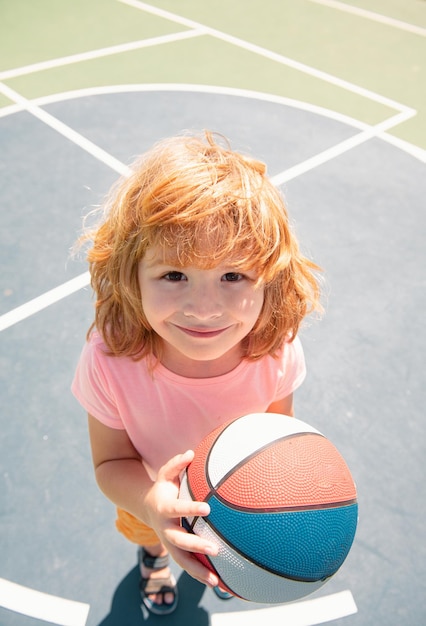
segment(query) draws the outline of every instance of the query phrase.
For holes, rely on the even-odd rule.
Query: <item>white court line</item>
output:
[[[398,111],[407,111],[409,107],[372,91],[323,71],[317,69],[280,54],[273,52],[270,50],[254,44],[186,18],[182,18],[174,13],[152,6],[139,0],[116,0],[122,3],[164,18],[187,26],[194,29],[203,28],[206,34],[256,54],[292,68],[328,83],[361,96]]]
[[[34,590],[0,578],[0,606],[9,610],[37,619],[52,623],[59,626],[86,626],[90,605],[83,603],[69,600]]]
[[[408,110],[407,106],[355,84],[287,57],[205,25],[195,21],[137,0],[116,0],[119,2],[187,27],[192,30],[178,33],[156,37],[145,40],[136,41],[51,60],[0,72],[0,81],[31,73],[110,55],[156,45],[163,44],[207,34],[221,40],[299,71],[371,100],[399,111]]]
[[[90,284],[90,275],[88,271],[52,289],[16,308],[0,316],[0,332],[25,319],[70,295]]]
[[[361,130],[370,129],[370,125],[350,116],[310,103],[268,93],[229,87],[195,84],[173,83],[144,83],[142,84],[128,84],[83,88],[39,97],[31,100],[31,104],[38,107],[43,107],[60,102],[93,96],[141,92],[162,92],[166,91],[192,93],[203,93],[253,99],[283,105],[326,117]],[[27,104],[28,100],[21,104],[15,104],[0,108],[0,118],[15,114],[28,109]],[[413,108],[412,115],[417,113]]]
[[[309,1],[361,17],[414,34],[422,36],[426,36],[426,28],[421,27],[393,18],[368,10],[341,2],[337,0],[309,0]]]
[[[314,626],[357,613],[357,607],[350,591],[344,591],[323,597],[258,610],[211,614],[211,626],[235,626],[235,624],[244,624],[244,626],[258,626],[265,623],[269,626]]]
[[[31,101],[35,105],[43,107],[53,103],[62,102],[72,99],[101,95],[141,92],[160,92],[169,91],[176,92],[202,93],[231,96],[269,102],[294,108],[326,117],[361,130],[366,130],[370,125],[350,116],[310,103],[283,96],[262,92],[237,88],[212,85],[177,83],[144,83],[140,84],[126,84],[84,88],[36,98]],[[0,117],[15,113],[22,109],[16,105],[0,109]],[[417,114],[413,108],[412,115]]]
[[[357,613],[357,607],[350,591],[344,591],[323,597],[264,609],[236,612],[211,614],[211,626],[235,626],[235,624],[244,624],[244,626],[258,626],[265,623],[269,626],[314,626]]]
[[[12,105],[7,105],[3,107],[0,108],[0,118],[20,112],[24,109],[21,105],[14,104]]]
[[[196,28],[203,27],[210,31],[211,29],[189,18],[184,17],[156,7],[136,0],[116,0],[122,3],[137,9],[146,11],[168,20],[182,25],[187,27],[191,29]]]
[[[107,165],[117,172],[122,175],[128,176],[130,172],[130,168],[76,131],[36,105],[0,81],[0,91],[10,99],[44,123],[49,126],[100,161]]]
[[[344,114],[309,103],[273,94],[229,87],[207,85],[175,83],[146,83],[142,84],[115,85],[80,89],[36,98],[32,102],[38,106],[43,106],[71,99],[96,95],[114,94],[128,92],[177,91],[181,92],[208,93],[253,99],[279,104],[326,117],[361,130],[367,130],[374,127],[375,136],[409,154],[422,162],[426,164],[426,150],[392,135],[388,135],[385,131],[407,120],[417,114],[417,110],[408,108],[400,115],[389,118],[375,127]],[[16,105],[0,109],[0,117],[15,113],[22,109]],[[381,124],[387,125],[386,129],[381,127]]]
[[[84,287],[90,283],[89,272],[85,272],[73,279],[10,311],[0,317],[0,332],[42,310]],[[329,161],[363,143],[380,133],[384,128],[385,122],[361,132],[346,140],[280,173],[271,177],[272,184],[279,186]],[[395,123],[399,123],[399,119],[402,114],[393,117]],[[387,120],[388,126],[391,120]]]
[[[381,139],[414,157],[423,163],[426,163],[426,150],[412,144],[394,135],[391,135],[385,132],[381,132],[376,136]]]
[[[76,54],[45,61],[0,72],[0,81],[51,69],[80,62],[88,61],[99,58],[159,45],[170,43],[199,36],[205,34],[205,29],[200,28],[187,31],[140,40],[94,50],[83,53]]]
[[[274,185],[279,186],[329,161],[376,136],[383,135],[385,131],[414,115],[415,111],[408,109],[374,126],[358,123],[357,127],[363,130],[350,138],[280,173],[270,178]],[[0,316],[0,332],[29,317],[89,284],[89,272],[85,273]],[[64,126],[68,131],[62,133],[82,148],[87,149],[86,142],[91,147],[87,151],[120,173],[127,176],[132,170],[91,142],[86,141],[83,136],[64,125],[60,121],[46,113],[49,119],[49,125],[57,130],[56,125],[63,131]],[[25,107],[41,113],[45,112],[34,103],[22,98],[22,102]],[[323,112],[319,107],[304,105],[318,113]],[[285,99],[286,104],[292,101]],[[0,91],[3,86],[0,82]],[[236,94],[237,90],[231,90]],[[423,157],[426,158],[426,151]],[[242,94],[238,91],[238,95]]]
[[[411,115],[403,112],[396,115],[349,138],[298,164],[271,178],[274,185],[279,186],[291,180],[296,177],[313,169],[372,139],[374,137],[380,137],[387,130],[410,118]],[[423,157],[426,160],[426,151]]]

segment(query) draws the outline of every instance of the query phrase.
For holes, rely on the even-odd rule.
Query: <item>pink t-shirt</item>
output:
[[[251,413],[264,412],[272,402],[284,398],[293,392],[303,381],[306,373],[303,350],[298,337],[291,343],[285,343],[276,358],[266,356],[256,361],[243,360],[235,369],[224,375],[211,378],[187,378],[173,373],[160,364],[150,370],[145,359],[135,361],[128,357],[113,357],[107,355],[105,345],[96,331],[84,346],[72,386],[73,393],[88,413],[110,428],[126,430],[133,444],[148,466],[156,473],[160,467],[174,455],[196,447],[200,441],[216,427],[232,419]]]

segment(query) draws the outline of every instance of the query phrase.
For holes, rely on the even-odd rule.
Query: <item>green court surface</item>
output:
[[[426,149],[426,3],[422,0],[345,3],[326,0],[228,2],[224,0],[213,2],[158,0],[147,5],[137,1],[95,0],[69,3],[65,0],[22,1],[6,4],[1,8],[0,73],[0,106],[5,107],[18,98],[32,99],[84,88],[146,83],[176,83],[238,88],[291,98],[321,106],[369,124],[377,124],[402,111],[407,112],[389,132],[395,136]]]

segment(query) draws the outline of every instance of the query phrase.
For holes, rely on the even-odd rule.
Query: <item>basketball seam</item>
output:
[[[242,459],[229,470],[220,480],[217,485],[213,485],[209,477],[206,472],[207,482],[210,488],[210,491],[217,489],[228,480],[229,476],[233,474],[237,470],[245,465],[249,461],[260,453],[275,445],[279,442],[302,436],[308,436],[312,435],[324,438],[322,434],[318,433],[306,432],[301,433],[300,432],[282,436],[272,440],[253,451],[253,452]],[[208,467],[208,462],[218,439],[218,437],[211,446],[208,454],[206,458],[206,467]]]
[[[325,510],[351,506],[358,503],[356,498],[354,498],[349,500],[324,503],[313,505],[291,506],[277,507],[268,507],[252,508],[241,505],[237,505],[226,499],[218,493],[212,490],[204,501],[208,503],[209,500],[214,497],[225,505],[230,509],[243,512],[256,514],[263,513],[297,512],[301,511],[318,510]]]
[[[297,582],[312,583],[320,581],[325,581],[333,576],[335,572],[321,578],[301,577],[293,576],[288,573],[284,574],[280,571],[266,566],[262,563],[258,561],[251,555],[246,554],[234,545],[232,545],[232,550],[241,557],[250,563],[265,571],[275,575],[282,579],[291,580]],[[217,529],[215,525],[210,522],[207,518],[203,518],[205,522],[220,539],[227,545],[228,545],[226,537]],[[212,564],[214,568],[214,556]],[[208,558],[210,562],[212,559]]]
[[[214,440],[211,444],[205,460],[205,470],[208,466],[211,454],[218,440],[222,435],[229,427],[233,425],[236,420],[232,420],[220,430]],[[206,471],[204,471],[207,483],[210,488],[210,491],[214,489],[214,487],[211,481],[209,476]],[[240,419],[242,418],[237,418]]]

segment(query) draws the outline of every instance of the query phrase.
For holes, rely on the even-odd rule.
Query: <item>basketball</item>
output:
[[[183,518],[182,524],[184,528],[219,545],[219,554],[215,557],[198,554],[197,558],[220,577],[222,586],[232,594],[246,600],[262,603],[282,603],[296,600],[317,590],[336,573],[349,553],[356,531],[358,512],[356,489],[353,479],[344,459],[332,443],[316,429],[296,418],[270,413],[258,413],[245,416],[219,427],[204,439],[196,449],[194,459],[181,478],[180,498],[208,502],[211,513],[205,517]]]

